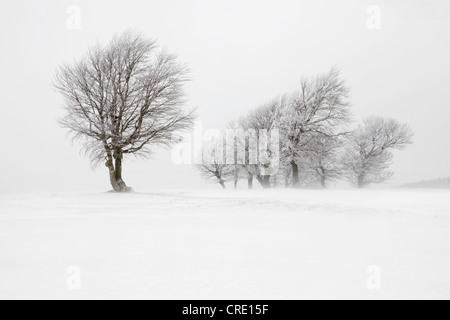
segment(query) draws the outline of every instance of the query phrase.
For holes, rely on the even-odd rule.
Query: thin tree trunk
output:
[[[248,178],[248,189],[253,189],[253,175],[250,175]]]
[[[224,181],[222,180],[220,180],[219,183],[222,187],[223,189],[227,189]]]
[[[270,177],[272,176],[268,175],[265,175],[264,178],[264,184],[266,188],[270,188],[271,187],[270,182]]]
[[[285,188],[289,188],[290,186],[290,177],[286,176],[285,176],[284,180],[285,182],[284,184]]]
[[[358,179],[358,183],[357,185],[359,189],[361,189],[365,187],[364,178],[364,176],[359,176]]]
[[[326,181],[327,177],[326,175],[326,171],[324,167],[322,165],[320,168],[321,185],[321,187],[325,189],[326,187],[327,189]]]
[[[298,188],[300,184],[299,173],[299,168],[296,162],[294,161],[291,162],[293,177],[293,181],[292,185],[294,188]]]

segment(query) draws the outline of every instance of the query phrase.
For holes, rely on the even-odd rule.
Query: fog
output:
[[[116,33],[131,27],[158,41],[160,45],[176,55],[190,67],[192,80],[188,86],[189,106],[198,107],[198,120],[203,122],[203,127],[223,129],[227,122],[277,95],[295,90],[302,77],[315,75],[338,65],[351,90],[351,97],[356,122],[372,114],[399,119],[410,124],[415,133],[414,144],[406,150],[395,154],[395,178],[387,185],[394,185],[426,179],[450,176],[450,137],[447,123],[450,116],[450,108],[446,95],[450,85],[450,1],[438,0],[390,1],[332,0],[306,1],[195,1],[191,0],[115,1],[78,1],[23,0],[19,2],[2,2],[0,6],[1,60],[1,111],[0,138],[2,150],[0,160],[0,192],[40,192],[110,190],[107,169],[103,167],[92,170],[88,160],[80,155],[78,145],[72,145],[66,131],[55,122],[62,113],[62,99],[51,87],[55,69],[60,64],[82,56],[90,45],[98,41],[105,43]],[[196,169],[185,165],[177,166],[171,161],[170,150],[157,150],[151,160],[126,160],[124,177],[128,184],[136,189],[182,189],[215,187],[202,180]],[[367,24],[373,13],[367,13],[370,5],[380,9],[379,29]],[[73,8],[80,10],[80,28],[73,24]]]

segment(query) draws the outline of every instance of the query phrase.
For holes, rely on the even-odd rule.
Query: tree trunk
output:
[[[270,182],[270,177],[272,176],[268,175],[265,175],[264,178],[264,184],[266,188],[270,188],[271,187]]]
[[[325,189],[327,188],[326,182],[326,178],[324,177],[322,177],[321,180],[321,187]]]
[[[296,162],[294,161],[291,162],[293,176],[293,180],[292,184],[293,188],[298,188],[300,184],[299,173],[299,168]]]
[[[225,184],[224,180],[219,180],[219,182],[223,189],[227,189]]]
[[[258,181],[264,189],[269,189],[270,187],[270,183],[269,178],[270,180],[270,175],[265,175],[263,176],[257,175],[257,177],[256,177]]]
[[[285,176],[284,181],[285,183],[284,184],[285,188],[289,188],[290,186],[290,176],[288,177],[289,176]]]
[[[115,172],[115,170],[112,157],[110,154],[108,154],[107,161],[105,164],[109,171],[110,183],[113,189],[116,183]]]
[[[122,152],[119,150],[114,152],[114,155],[108,154],[107,162],[105,164],[109,171],[110,179],[111,186],[112,186],[114,191],[119,192],[129,192],[133,190],[127,186],[122,177],[122,162],[123,156]],[[114,162],[112,161],[114,157]]]
[[[248,189],[253,189],[253,175],[252,175],[248,177]]]
[[[364,182],[364,175],[363,177],[362,175],[358,177],[357,187],[360,189],[364,188],[366,184]]]
[[[319,173],[321,185],[321,187],[325,189],[326,188],[327,188],[326,182],[327,178],[326,170],[325,169],[323,165],[322,164],[319,168],[320,172]]]
[[[237,189],[238,184],[238,180],[236,178],[234,181],[234,189]]]

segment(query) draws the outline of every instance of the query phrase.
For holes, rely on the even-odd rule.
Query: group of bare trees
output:
[[[249,188],[253,188],[255,179],[264,189],[282,186],[295,188],[305,185],[315,184],[325,187],[334,180],[346,178],[358,187],[385,181],[393,175],[389,170],[393,158],[392,149],[402,149],[411,142],[412,132],[409,127],[394,120],[372,117],[363,122],[354,131],[350,130],[352,116],[349,98],[349,90],[337,69],[333,68],[330,72],[302,81],[298,90],[278,97],[231,123],[228,129],[233,133],[231,138],[218,137],[203,149],[203,164],[197,165],[203,176],[216,182],[226,189],[226,182],[233,181],[235,188],[239,181],[245,179]],[[158,49],[156,43],[134,32],[128,31],[117,36],[106,46],[95,46],[80,60],[71,65],[61,66],[56,73],[55,88],[64,98],[66,114],[60,121],[63,127],[69,129],[75,139],[81,140],[85,152],[90,158],[93,165],[104,163],[109,172],[110,183],[116,192],[131,191],[122,178],[123,156],[131,155],[145,157],[157,146],[168,146],[177,141],[171,138],[175,132],[190,129],[194,118],[193,112],[184,108],[184,84],[188,81],[186,67],[179,64],[174,56]]]
[[[391,178],[393,174],[389,170],[393,157],[392,150],[405,148],[412,140],[413,133],[409,127],[394,120],[377,117],[368,118],[354,130],[351,130],[352,118],[351,105],[349,101],[349,90],[337,69],[333,68],[330,72],[311,79],[302,80],[299,91],[281,96],[252,111],[228,125],[235,133],[245,131],[244,135],[235,134],[232,148],[222,142],[208,145],[206,149],[208,155],[215,155],[197,166],[203,175],[219,183],[225,189],[227,182],[233,182],[235,187],[242,178],[248,181],[248,188],[252,188],[255,178],[263,188],[272,188],[280,186],[297,188],[303,186],[320,186],[324,188],[334,181],[344,179],[361,188],[373,183],[381,183]],[[260,143],[262,129],[267,131],[270,137],[278,130],[279,143],[274,151],[274,145]],[[235,162],[227,160],[233,152]],[[278,155],[274,165],[274,152]],[[252,160],[251,153],[258,158]],[[257,139],[251,139],[255,134]],[[241,154],[241,160],[236,155]]]

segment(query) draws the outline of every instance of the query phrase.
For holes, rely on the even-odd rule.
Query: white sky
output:
[[[20,1],[2,1],[0,5],[1,72],[0,175],[0,192],[102,190],[110,189],[106,167],[91,171],[88,159],[82,158],[55,120],[61,113],[61,99],[53,90],[51,85],[56,65],[81,56],[94,41],[107,42],[116,33],[132,26],[154,39],[189,65],[193,80],[188,89],[191,105],[199,107],[198,114],[205,128],[222,128],[230,120],[273,97],[285,92],[295,90],[301,77],[323,72],[337,64],[350,85],[356,120],[372,114],[391,117],[410,123],[416,134],[414,147],[396,154],[394,169],[397,173],[391,184],[441,177],[450,176],[450,138],[449,129],[450,107],[447,96],[450,89],[450,1],[440,0],[367,1],[363,0],[256,1],[166,0],[139,1],[24,0]],[[151,160],[126,162],[124,175],[126,182],[137,190],[157,188],[189,188],[214,187],[203,181],[192,167],[172,165],[169,151],[162,151]],[[368,30],[366,23],[368,18],[367,9],[371,4],[381,7],[381,30]],[[69,16],[66,11],[71,4],[81,8],[81,30],[69,30],[66,25]]]

